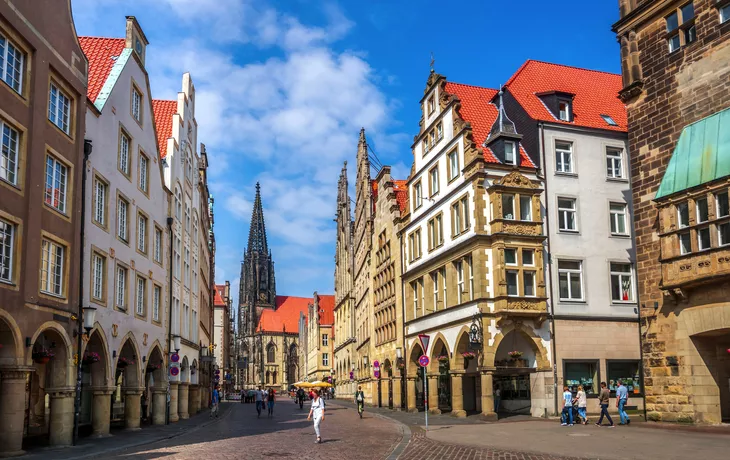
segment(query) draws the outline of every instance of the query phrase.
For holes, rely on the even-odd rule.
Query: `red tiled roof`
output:
[[[471,124],[473,139],[478,149],[483,152],[484,160],[489,163],[500,163],[500,161],[495,157],[490,149],[481,147],[485,141],[498,115],[498,108],[490,102],[495,97],[498,92],[498,90],[450,82],[447,82],[445,86],[446,92],[455,95],[460,99],[461,103],[460,113],[463,119]],[[521,164],[531,167],[535,167],[534,163],[526,153],[523,148],[520,148],[521,156]]]
[[[223,295],[225,291],[225,285],[215,285],[215,289],[214,304],[216,306],[224,306],[226,305],[224,299],[223,300]]]
[[[161,100],[152,100],[152,105],[157,133],[158,143],[160,151],[160,158],[165,158],[167,154],[167,142],[170,137],[172,137],[172,130],[173,116],[177,111],[177,101]]]
[[[408,206],[407,180],[393,180],[393,189],[396,195],[396,199],[400,209],[402,215],[405,212]],[[372,191],[374,200],[377,200],[378,185],[376,180],[372,180],[371,183]]]
[[[283,332],[285,327],[287,333],[298,333],[299,328],[298,324],[300,312],[306,315],[308,310],[308,305],[313,302],[312,298],[285,296],[276,296],[276,310],[264,310],[261,315],[257,327],[257,331],[272,332]]]
[[[622,87],[622,79],[621,75],[531,60],[527,60],[509,80],[505,86],[532,118],[536,120],[617,131],[627,132],[627,113],[625,107],[617,96]],[[573,105],[574,120],[570,122],[558,120],[547,108],[536,94],[551,91],[556,91],[574,94]],[[611,126],[600,116],[604,114],[610,116],[619,126]]]
[[[78,37],[81,47],[89,62],[87,94],[88,98],[93,102],[95,102],[109,75],[113,66],[125,47],[125,39],[121,38]]]
[[[334,312],[335,300],[333,295],[318,295],[320,314],[320,325],[334,325]]]

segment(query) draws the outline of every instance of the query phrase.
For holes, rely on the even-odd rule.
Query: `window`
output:
[[[633,276],[633,272],[631,264],[623,263],[610,263],[611,293],[612,302],[633,302],[634,298],[632,282]]]
[[[129,155],[131,140],[129,136],[123,131],[121,131],[120,136],[118,164],[118,167],[121,172],[129,177],[130,171],[130,159]]]
[[[681,255],[687,254],[691,252],[691,236],[689,232],[679,233],[680,253]]]
[[[329,366],[329,358],[328,353],[323,353],[322,356],[322,365],[325,366]]]
[[[474,300],[474,276],[472,264],[472,260],[471,256],[469,256],[465,258],[465,262],[467,266],[469,279],[469,292],[470,300]]]
[[[137,249],[141,252],[147,254],[147,218],[139,213],[138,218],[138,222],[137,245]]]
[[[107,189],[107,184],[103,182],[97,177],[95,177],[94,182],[94,218],[95,222],[104,227],[106,226],[106,215]]]
[[[577,386],[582,385],[586,394],[591,395],[598,394],[599,386],[599,365],[598,361],[574,362],[563,360],[564,372],[563,371],[564,386],[568,386],[572,392],[577,392]]]
[[[447,286],[446,271],[446,267],[442,267],[439,271],[440,271],[441,280],[442,284],[441,289],[442,287],[442,302],[443,308],[446,308],[447,304]]]
[[[615,393],[619,379],[626,386],[630,395],[639,396],[642,392],[642,383],[640,369],[640,364],[638,360],[622,361],[607,360],[606,363],[608,378],[608,385],[610,392]]]
[[[19,133],[9,125],[0,119],[0,179],[5,181],[13,185],[17,185]],[[0,57],[0,64],[3,62]],[[2,35],[0,35],[0,40],[2,40]],[[0,53],[2,53],[1,48]]]
[[[428,222],[429,236],[429,249],[433,249],[439,246],[443,243],[443,229],[442,214],[439,214],[432,219]]]
[[[468,200],[468,196],[464,196],[456,202],[452,204],[451,208],[452,212],[452,236],[457,236],[469,230],[470,226]]]
[[[667,40],[670,53],[675,51],[684,46],[696,40],[696,29],[694,23],[694,10],[693,3],[691,2],[674,11],[674,12],[665,18],[667,34]]]
[[[559,108],[559,119],[562,121],[571,121],[571,102],[567,100],[560,100],[558,104]]]
[[[720,18],[720,23],[724,23],[730,20],[730,3],[719,8]]]
[[[726,222],[726,223],[718,225],[718,242],[719,246],[722,246],[730,244],[730,222]]]
[[[505,157],[505,164],[515,165],[517,164],[516,159],[515,143],[510,141],[504,141]]]
[[[464,291],[464,278],[463,265],[462,261],[456,261],[454,265],[457,275],[457,304],[461,304],[463,300],[462,298]]]
[[[504,250],[505,264],[508,265],[517,265],[517,250],[513,248],[505,248]]]
[[[322,334],[322,346],[328,346],[328,334]]]
[[[519,272],[516,270],[506,270],[507,296],[519,296],[519,291],[518,280]]]
[[[418,295],[419,297],[418,284],[418,280],[411,282],[411,287],[413,298],[414,317],[418,317],[419,306]]]
[[[196,245],[198,241],[198,227],[197,220],[194,216],[193,223],[193,229],[192,240]]]
[[[4,35],[0,33],[0,79],[6,83],[15,91],[20,94],[22,93],[23,74],[26,55],[8,39]]]
[[[709,215],[708,202],[707,198],[698,198],[695,203],[696,204],[697,220],[698,223],[703,223],[709,221]]]
[[[559,230],[564,231],[577,231],[576,214],[576,200],[571,198],[562,198],[558,197],[558,204]]]
[[[623,161],[622,163],[623,150],[616,148],[607,148],[606,155],[607,173],[607,177],[613,179],[624,179],[623,170]]]
[[[92,255],[92,282],[91,297],[97,300],[104,300],[106,260],[103,256],[95,252]]]
[[[122,241],[127,242],[129,241],[128,228],[129,220],[128,222],[129,204],[124,198],[119,197],[117,203],[117,235]]]
[[[429,142],[432,148],[434,147],[437,141],[436,138],[436,132],[435,130],[431,130],[429,134]]]
[[[66,200],[68,177],[68,168],[63,164],[51,156],[47,154],[46,162],[45,203],[62,213],[66,214]]]
[[[689,210],[688,203],[685,202],[678,205],[677,206],[678,224],[679,228],[684,228],[689,226]]]
[[[439,298],[439,291],[440,289],[438,281],[439,271],[435,271],[431,273],[431,277],[433,288],[433,310],[436,311],[438,310]]]
[[[40,272],[40,291],[44,293],[56,296],[64,296],[64,283],[65,275],[64,271],[65,257],[65,247],[47,239],[43,238],[42,243],[42,256]]]
[[[525,221],[532,221],[532,196],[520,196],[520,220]]]
[[[139,163],[139,187],[143,192],[148,193],[149,171],[149,162],[148,158],[144,155],[140,154]]]
[[[450,182],[459,176],[459,165],[458,150],[454,149],[447,155],[448,165],[448,176]]]
[[[502,206],[503,218],[506,219],[511,220],[515,219],[515,214],[514,201],[515,199],[514,195],[504,194],[502,196]]]
[[[126,310],[127,294],[127,274],[128,272],[126,268],[122,266],[117,266],[116,275],[116,298],[115,303],[117,308],[121,310]]]
[[[142,96],[140,92],[133,86],[132,95],[132,104],[131,108],[133,117],[137,122],[141,122],[141,112]]]
[[[429,175],[430,195],[432,197],[439,193],[439,172],[438,165],[429,171]]]
[[[707,198],[700,198],[695,201],[697,217],[697,223],[706,223],[709,219],[709,210]],[[697,228],[698,250],[704,250],[709,249],[711,245],[710,236],[710,228],[708,227]]]
[[[524,296],[531,297],[536,297],[535,283],[536,271],[523,271],[523,282]]]
[[[559,290],[560,300],[575,301],[583,301],[582,286],[582,261],[576,261],[558,260]]]
[[[179,188],[177,187],[176,186],[175,199],[175,215],[178,221],[182,221],[182,196]]]
[[[183,329],[182,333],[183,337],[188,338],[190,337],[190,310],[189,305],[183,302],[183,326],[182,324]]]
[[[556,172],[570,174],[574,173],[572,157],[572,148],[573,144],[569,142],[556,142],[555,146],[556,156]]]
[[[627,224],[627,205],[622,203],[610,203],[610,230],[612,235],[628,235]]]
[[[162,263],[162,255],[161,251],[162,243],[162,230],[156,227],[155,229],[154,242],[154,260],[159,263]]]
[[[160,286],[155,285],[153,288],[153,313],[152,320],[159,322],[160,320],[160,309],[162,294],[162,290]]]
[[[138,276],[137,279],[136,305],[136,314],[141,316],[145,316],[146,302],[146,280],[143,278]]]
[[[51,82],[49,92],[49,109],[48,116],[49,120],[65,133],[70,135],[70,118],[71,100],[66,94],[53,83]]]
[[[175,277],[179,280],[181,275],[181,240],[177,236],[173,236],[173,241],[174,263],[174,273]]]
[[[618,125],[612,117],[608,115],[602,114],[601,115],[601,116],[608,125],[613,126],[618,126]]]
[[[275,346],[272,344],[267,347],[267,362],[271,363],[275,362]]]
[[[702,251],[703,250],[710,249],[711,245],[710,234],[710,227],[705,227],[703,228],[699,228],[697,231],[698,246],[698,250]]]
[[[534,250],[530,249],[522,249],[522,265],[525,266],[533,266],[535,265],[534,254]]]
[[[421,233],[420,228],[409,235],[409,240],[410,260],[413,261],[421,257]]]
[[[428,114],[431,115],[435,110],[435,93],[429,97],[427,105],[428,110]]]
[[[414,185],[415,204],[415,208],[418,209],[421,205],[422,207],[422,190],[421,183],[420,181]]]
[[[185,169],[186,179],[191,182],[192,182],[192,172],[193,174],[192,158],[189,154],[186,160],[186,171]]]
[[[190,249],[186,246],[184,250],[183,269],[184,283],[185,287],[190,286],[190,274],[191,276],[190,269]]]
[[[3,219],[0,219],[0,280],[12,283],[13,277],[14,250],[15,238],[15,226],[11,223]]]
[[[436,127],[436,129],[437,141],[442,139],[443,137],[443,123],[441,122],[439,122]]]
[[[715,195],[716,209],[716,214],[717,218],[720,218],[730,216],[730,205],[728,191],[724,192],[720,192]]]
[[[190,207],[186,200],[185,207],[185,229],[189,234],[190,230],[191,220],[190,211]]]

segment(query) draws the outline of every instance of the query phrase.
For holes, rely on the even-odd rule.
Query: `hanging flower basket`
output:
[[[191,375],[195,375],[197,371],[195,368],[192,368],[191,371]]]
[[[396,365],[398,369],[405,369],[405,362],[401,360],[399,361],[398,361]]]
[[[132,365],[135,364],[134,360],[124,357],[119,357],[117,365],[118,368],[123,369],[127,367],[128,365]]]
[[[516,351],[512,351],[508,352],[508,354],[512,360],[516,360],[522,357],[523,353],[523,352],[514,350]]]
[[[100,356],[97,352],[89,351],[88,351],[84,353],[84,354],[82,362],[85,364],[89,364],[89,365],[100,361]]]
[[[448,363],[449,359],[449,357],[445,355],[441,355],[437,357],[438,362],[444,364],[444,363]]]
[[[477,355],[473,352],[466,351],[468,352],[462,352],[462,358],[463,356],[464,360],[469,361],[475,358],[476,356]]]
[[[161,366],[160,364],[154,365],[156,364],[148,364],[146,369],[148,370],[146,371],[153,371],[161,368]]]
[[[55,355],[52,351],[44,349],[36,351],[32,352],[32,359],[37,363],[41,364],[45,364],[49,362]]]

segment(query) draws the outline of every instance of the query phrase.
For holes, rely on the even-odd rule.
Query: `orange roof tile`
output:
[[[484,160],[489,163],[500,163],[490,149],[482,147],[498,115],[498,108],[490,101],[498,94],[497,90],[469,85],[447,82],[445,86],[445,91],[458,97],[461,102],[460,114],[465,121],[471,124],[474,142],[479,150],[483,152]],[[534,163],[521,147],[521,165],[535,167]]]
[[[264,310],[261,315],[257,327],[257,331],[270,332],[283,332],[285,327],[287,333],[298,333],[299,328],[298,324],[300,313],[307,314],[309,304],[313,302],[312,298],[285,296],[276,296],[276,310]]]
[[[224,306],[226,305],[224,300],[223,297],[225,290],[225,285],[215,285],[215,289],[214,304],[216,306]]]
[[[120,56],[125,47],[125,39],[121,38],[78,37],[81,47],[89,62],[87,94],[88,98],[93,102],[95,102],[109,75],[118,57]]]
[[[405,212],[408,206],[407,180],[393,180],[393,189],[396,195],[396,199],[400,209],[402,215]],[[378,185],[376,180],[372,180],[371,182],[373,197],[374,200],[377,200],[377,193]]]
[[[623,85],[621,75],[532,60],[527,60],[509,80],[505,86],[530,116],[536,120],[623,132],[627,132],[627,113],[625,107],[617,96]],[[573,105],[574,121],[559,121],[547,108],[536,94],[551,91],[556,91],[574,94]],[[610,126],[600,115],[609,115],[619,126]]]
[[[320,325],[334,325],[334,312],[335,300],[333,295],[318,295],[319,303],[320,315]]]
[[[172,122],[173,116],[177,111],[177,101],[161,100],[152,100],[152,105],[157,133],[159,149],[160,149],[160,158],[165,158],[167,154],[167,142],[170,137],[172,137]]]

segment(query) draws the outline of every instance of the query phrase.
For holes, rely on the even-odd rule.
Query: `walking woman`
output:
[[[579,385],[577,394],[576,398],[578,403],[578,414],[581,420],[581,424],[587,425],[588,421],[586,412],[587,404],[586,394],[582,385]]]
[[[315,443],[321,443],[320,425],[323,420],[324,422],[325,414],[325,407],[324,402],[320,396],[320,389],[317,388],[313,390],[312,404],[309,415],[307,420],[311,420],[314,416],[314,427],[316,435],[316,439]]]
[[[270,389],[269,387],[267,401],[268,399],[268,413],[269,417],[273,416],[274,405],[275,401],[275,392],[271,387]]]

